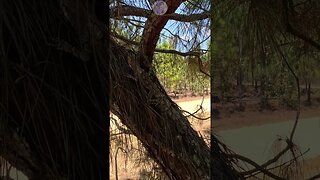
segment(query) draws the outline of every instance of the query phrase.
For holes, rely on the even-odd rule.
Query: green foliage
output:
[[[213,26],[212,25],[213,38],[210,50],[212,54],[212,59],[213,67],[212,71],[214,82],[214,92],[220,91],[220,95],[237,95],[232,90],[236,88],[239,79],[246,83],[257,84],[257,95],[267,104],[269,98],[275,98],[282,104],[293,109],[297,108],[297,85],[293,75],[290,71],[282,56],[278,53],[281,51],[300,80],[300,82],[308,82],[320,77],[319,58],[319,52],[314,49],[307,46],[302,42],[297,41],[292,37],[288,37],[283,34],[273,32],[274,29],[267,29],[262,26],[263,22],[258,22],[261,24],[256,24],[259,19],[252,19],[251,14],[242,14],[244,8],[248,8],[245,4],[235,9],[226,16],[222,14],[215,14]],[[289,42],[282,46],[276,43],[272,38],[282,42]],[[261,18],[265,15],[260,14]]]
[[[175,57],[171,54],[156,54],[154,60],[154,65],[156,73],[158,77],[165,87],[165,88],[170,90],[175,89],[182,87],[182,85],[184,77],[185,63],[184,63],[182,58],[177,56],[178,57]],[[169,43],[165,42],[163,42],[160,47],[161,48],[165,49],[169,49],[170,45]]]
[[[297,98],[296,98],[298,94],[297,93],[297,86],[295,81],[292,75],[287,71],[282,71],[284,72],[280,72],[280,76],[279,76],[278,80],[274,81],[274,83],[272,83],[273,87],[271,90],[274,94],[272,94],[273,96],[278,98],[280,104],[291,109],[296,109],[298,106]]]
[[[172,54],[156,53],[153,63],[154,69],[158,77],[167,91],[178,90],[191,90],[197,93],[202,93],[204,88],[209,88],[210,84],[210,79],[203,74],[199,71],[199,67],[198,60],[194,57],[190,57],[186,58]],[[171,49],[174,44],[172,40],[168,42],[162,42],[158,47],[162,49]],[[203,63],[208,63],[208,59],[202,59]]]
[[[229,19],[219,17],[221,18],[217,18],[214,27],[215,27],[213,37],[213,42],[211,45],[211,51],[213,59],[213,78],[218,80],[216,86],[222,92],[222,96],[226,92],[231,90],[232,83],[236,78],[236,72],[245,64],[242,62],[240,62],[239,45],[239,38],[236,31],[234,29],[234,18]]]

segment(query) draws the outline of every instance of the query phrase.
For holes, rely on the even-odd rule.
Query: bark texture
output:
[[[108,78],[107,46],[105,30],[99,30],[99,24],[95,22],[96,17],[91,9],[95,7],[94,2],[84,1],[51,1],[47,0],[39,1],[14,1],[0,1],[0,25],[0,37],[1,41],[0,52],[0,155],[28,176],[30,180],[50,179],[85,179],[108,179],[107,163],[108,103]]]
[[[177,106],[168,96],[151,70],[145,70],[142,61],[149,65],[155,45],[159,30],[150,31],[149,38],[141,43],[152,48],[142,50],[146,57],[128,50],[112,41],[107,49],[106,28],[102,22],[105,18],[98,13],[105,10],[101,4],[87,0],[71,1],[67,0],[53,1],[46,0],[38,1],[34,0],[24,1],[13,0],[0,2],[1,14],[1,54],[0,138],[0,155],[26,174],[31,180],[46,179],[76,179],[93,180],[107,179],[108,175],[107,166],[107,147],[108,85],[108,68],[112,79],[112,103],[111,110],[120,117],[122,121],[140,140],[154,159],[171,179],[236,179],[234,172],[228,163],[228,159],[221,155],[221,150],[217,142],[213,149],[213,159],[210,163],[210,150],[203,140],[192,128]],[[179,5],[178,1],[172,1],[169,12],[173,12]],[[165,22],[154,19],[154,23],[164,26]],[[109,70],[108,63],[109,52],[111,59]]]
[[[177,105],[168,96],[155,75],[152,71],[145,71],[139,64],[140,60],[138,55],[124,48],[119,46],[115,43],[111,42],[110,50],[111,56],[110,66],[112,70],[111,78],[113,83],[112,86],[112,102],[111,109],[122,121],[139,139],[154,159],[159,164],[170,179],[208,179],[212,178],[217,179],[238,179],[236,174],[228,163],[228,159],[224,157],[217,140],[215,144],[213,161],[210,165],[210,150],[203,139],[191,126],[187,119],[182,113]]]

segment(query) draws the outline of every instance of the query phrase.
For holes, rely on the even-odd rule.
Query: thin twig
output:
[[[127,153],[126,150],[125,151],[122,147],[118,147],[116,151],[115,158],[115,168],[116,180],[118,180],[118,173],[117,160],[118,150],[120,149],[121,150],[125,153]]]
[[[272,167],[267,169],[269,171],[280,167],[288,163],[292,163],[290,162],[295,161],[295,159],[291,159],[277,166]],[[296,159],[301,157],[308,152],[309,152],[310,148],[308,148],[305,152],[301,153],[297,158],[296,156]],[[257,173],[253,173],[249,176],[247,178],[254,176],[263,172],[255,172]]]
[[[210,116],[206,118],[201,118],[194,115],[198,112],[198,111],[203,109],[203,106],[202,105],[204,101],[204,97],[203,95],[202,101],[199,108],[195,111],[196,112],[191,113],[187,111],[182,109],[181,111],[185,113],[190,114],[184,117],[190,117],[191,116],[199,120],[207,120],[211,118],[211,116]]]
[[[289,141],[292,142],[294,134],[295,131],[297,126],[300,114],[300,95],[301,97],[300,89],[300,85],[298,76],[296,74],[289,63],[288,62],[286,58],[283,53],[279,47],[277,42],[272,38],[271,38],[273,42],[275,45],[276,49],[284,61],[292,75],[293,75],[296,82],[297,90],[298,94],[297,97],[298,104],[296,116],[295,122],[293,128],[291,132]]]

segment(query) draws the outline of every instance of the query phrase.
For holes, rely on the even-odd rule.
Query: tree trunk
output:
[[[310,107],[311,103],[311,83],[309,79],[307,89],[307,103]]]
[[[239,92],[238,96],[239,100],[238,108],[241,112],[242,111],[244,110],[243,99],[242,101],[243,91],[243,76],[242,69],[240,66],[239,71],[239,79],[238,92]]]
[[[147,72],[140,67],[139,60],[135,54],[131,54],[119,47],[113,42],[110,51],[114,59],[111,59],[111,77],[114,85],[112,91],[112,102],[111,109],[121,120],[137,137],[142,143],[153,158],[159,164],[170,179],[210,179],[210,150],[204,141],[191,126],[186,117],[184,117],[179,108],[167,95],[165,91],[161,86],[157,78],[152,71]],[[212,172],[212,177],[220,177],[215,179],[225,179],[229,177],[234,177],[234,173],[230,167],[226,169],[228,160],[223,161],[216,156],[213,163]]]
[[[54,180],[66,179],[71,180],[103,180],[109,177],[107,169],[108,153],[107,135],[108,131],[107,121],[108,113],[108,74],[107,47],[105,31],[106,27],[102,29],[92,22],[97,19],[91,11],[95,5],[103,10],[105,15],[106,4],[98,5],[92,2],[64,1],[59,2],[46,0],[38,1],[1,1],[0,10],[1,14],[0,19],[0,78],[0,156],[4,157],[8,162],[21,171],[31,180],[49,179]],[[101,18],[105,20],[106,16]]]
[[[254,80],[254,89],[256,93],[258,90],[258,80]]]
[[[260,89],[260,108],[262,109],[266,109],[268,105],[267,92],[267,76],[266,72],[267,68],[267,61],[266,57],[265,46],[262,44],[261,43],[260,56],[262,72],[262,75],[260,83],[261,84]],[[260,38],[262,38],[261,36]]]
[[[108,53],[103,23],[108,18],[92,13],[93,9],[100,8],[100,13],[105,14],[106,5],[96,3],[94,8],[88,6],[93,3],[86,0],[74,1],[20,1],[14,0],[1,2],[1,23],[5,28],[1,27],[1,59],[0,134],[0,155],[26,174],[32,180],[43,179],[98,180],[107,179],[108,174],[107,163],[108,146],[107,141],[108,90],[107,86],[108,80]],[[203,140],[192,128],[175,103],[169,98],[152,71],[141,69],[140,62],[147,62],[140,56],[133,56],[130,52],[112,42],[109,51],[111,55],[112,101],[111,109],[133,133],[137,136],[149,153],[171,179],[210,179],[210,171],[212,179],[237,179],[228,159],[224,156],[216,139],[212,136],[213,148],[211,152],[213,160],[210,167],[210,150]]]

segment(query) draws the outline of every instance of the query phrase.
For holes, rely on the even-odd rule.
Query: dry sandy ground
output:
[[[219,131],[221,130],[238,128],[248,126],[258,125],[277,122],[282,121],[292,121],[295,119],[296,113],[295,111],[286,110],[266,111],[262,112],[256,111],[252,109],[248,109],[244,112],[222,113],[221,115],[222,119],[214,119],[214,131]],[[142,168],[138,165],[137,165],[134,157],[125,158],[125,154],[120,151],[117,159],[118,165],[118,176],[120,180],[139,179],[139,170]],[[199,107],[202,101],[202,97],[191,97],[175,100],[174,101],[183,109],[187,110],[191,112]],[[306,160],[303,167],[303,171],[309,172],[313,174],[320,171],[320,155],[319,157],[311,159]],[[210,120],[203,121],[192,119],[191,123],[195,130],[199,132],[204,136],[210,128]],[[320,106],[316,107],[306,108],[302,107],[300,118],[320,117]],[[199,115],[202,117],[207,117],[210,113],[210,104],[209,97],[205,97],[204,102],[202,105],[206,111],[202,114]],[[110,168],[111,172],[110,175],[110,179],[115,179],[115,175],[114,158]]]
[[[294,170],[294,175],[291,176],[294,176],[289,178],[292,180],[300,180],[309,179],[314,176],[320,173],[320,156],[318,156],[316,157],[311,159],[303,160],[299,161],[298,166],[298,170]],[[261,180],[263,176],[262,175],[258,175],[258,177],[253,177],[247,179],[249,180]],[[263,178],[266,180],[273,180],[273,178],[267,177]],[[277,170],[272,171],[276,174],[280,171]],[[316,179],[311,179],[313,180],[319,180],[320,178],[316,178]]]
[[[111,150],[114,152],[110,161],[111,162],[110,167],[110,179],[112,180],[116,179],[115,176],[115,160],[117,159],[118,172],[118,176],[119,180],[133,180],[139,179],[139,171],[145,168],[140,165],[135,160],[138,156],[133,155],[130,157],[126,158],[126,154],[119,149],[118,152],[117,158],[115,158],[116,149]],[[191,113],[195,112],[199,107],[200,105],[204,108],[196,115],[203,118],[207,117],[211,114],[209,113],[210,107],[210,99],[208,96],[203,98],[201,97],[191,97],[174,100],[182,109]],[[205,133],[210,127],[210,119],[206,120],[197,120],[193,118],[190,118],[190,121],[193,128],[205,138]],[[136,138],[132,137],[131,141],[134,147],[137,148]],[[110,128],[115,127],[114,125]]]
[[[296,111],[291,110],[287,110],[281,109],[283,110],[269,111],[264,111],[260,112],[256,110],[256,111],[235,112],[231,114],[225,114],[221,119],[217,119],[213,118],[214,129],[212,130],[217,131],[228,129],[231,129],[244,127],[272,123],[284,121],[294,121],[296,117]],[[320,117],[320,106],[316,107],[309,107],[311,108],[302,107],[300,113],[300,120],[302,120],[306,118],[319,117]]]
[[[297,114],[297,112],[292,110],[287,110],[283,109],[272,111],[263,111],[261,112],[257,110],[250,109],[243,112],[223,113],[222,114],[220,119],[214,118],[213,122],[214,126],[213,131],[218,131],[230,129],[235,129],[243,127],[254,126],[265,124],[280,122],[285,121],[292,121],[293,125]],[[320,156],[309,159],[301,160],[299,169],[301,174],[295,174],[296,178],[290,178],[294,180],[306,179],[316,174],[320,174]],[[320,117],[320,107],[318,104],[317,106],[309,107],[308,108],[303,106],[301,108],[299,121],[302,121],[307,118]],[[260,178],[249,178],[255,180]],[[273,178],[264,178],[268,180]]]

